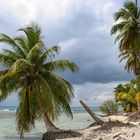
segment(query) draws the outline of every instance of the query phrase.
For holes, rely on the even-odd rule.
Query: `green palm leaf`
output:
[[[52,61],[43,65],[43,68],[47,69],[45,70],[56,71],[63,71],[61,72],[68,70],[72,71],[73,72],[78,72],[79,69],[75,63],[74,65],[74,63],[67,60],[55,60],[57,61]]]
[[[19,106],[16,113],[17,127],[21,137],[22,137],[24,133],[29,131],[35,127],[35,120],[43,118],[46,126],[48,129],[50,124],[54,129],[55,127],[50,120],[58,119],[59,115],[64,112],[67,116],[72,118],[72,112],[70,106],[71,101],[73,97],[73,88],[70,83],[54,73],[58,71],[62,72],[66,70],[69,70],[73,72],[77,72],[79,70],[78,66],[74,63],[68,60],[53,60],[54,57],[59,53],[60,47],[56,46],[50,48],[46,48],[41,35],[41,30],[39,26],[33,25],[34,26],[29,26],[25,28],[19,30],[24,32],[24,35],[17,36],[12,39],[8,36],[4,34],[1,35],[0,42],[5,43],[13,47],[10,49],[4,49],[2,53],[0,53],[0,62],[4,67],[2,71],[0,71],[0,102],[6,99],[10,95],[18,91],[19,102]],[[49,120],[47,121],[52,123],[47,124],[45,120]]]

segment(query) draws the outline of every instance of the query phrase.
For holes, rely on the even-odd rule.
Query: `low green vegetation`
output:
[[[101,105],[100,110],[103,114],[110,115],[114,114],[118,112],[118,108],[120,108],[122,112],[126,112],[128,113],[132,112],[136,112],[140,113],[140,76],[138,75],[137,74],[136,78],[125,84],[121,84],[117,85],[118,86],[114,88],[114,101],[112,100],[108,100],[106,101]]]
[[[139,108],[140,104],[140,76],[137,76],[136,79],[131,80],[129,83],[123,84],[125,85],[120,84],[116,87],[114,91],[115,93],[115,100],[117,104],[121,106],[124,112],[136,112],[136,111],[140,112]]]
[[[103,114],[108,115],[112,115],[117,113],[118,111],[118,107],[114,101],[112,100],[108,100],[106,101],[100,106],[100,110]]]

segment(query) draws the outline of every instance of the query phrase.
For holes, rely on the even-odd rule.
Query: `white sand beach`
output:
[[[128,121],[127,123],[126,118],[128,117],[124,116],[120,115],[121,116],[109,116],[109,118],[112,122],[113,121],[121,121],[127,124],[125,125],[127,126],[113,126],[112,128],[108,129],[100,129],[100,126],[96,126],[88,128],[84,130],[79,131],[82,135],[81,137],[73,138],[63,139],[66,140],[140,140],[140,129],[139,122],[131,122],[132,125],[127,125]],[[108,118],[104,118],[107,120]]]

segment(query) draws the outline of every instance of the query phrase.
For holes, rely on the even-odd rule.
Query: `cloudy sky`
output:
[[[61,53],[60,57],[72,60],[80,67],[80,72],[77,74],[71,74],[68,72],[62,75],[73,84],[75,91],[75,97],[72,103],[72,106],[79,106],[79,99],[83,99],[88,105],[93,106],[97,106],[105,100],[113,97],[113,88],[119,83],[123,83],[127,81],[132,78],[132,75],[125,72],[122,64],[119,63],[118,56],[118,47],[114,45],[114,38],[110,35],[110,31],[111,27],[114,23],[113,19],[113,15],[122,5],[125,0],[39,0],[0,0],[0,33],[4,33],[8,34],[12,36],[18,34],[17,31],[20,27],[23,27],[33,22],[39,24],[42,28],[43,34],[46,38],[45,37],[46,46],[50,47],[57,44],[61,46]],[[0,105],[17,105],[16,95],[13,95],[1,104]],[[4,46],[0,45],[0,50]]]

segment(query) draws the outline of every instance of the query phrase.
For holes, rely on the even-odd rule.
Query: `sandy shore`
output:
[[[11,111],[0,111],[0,119],[8,119],[15,118],[15,112]]]
[[[81,137],[74,138],[70,138],[64,139],[62,140],[140,140],[140,126],[139,124],[140,122],[131,122],[131,125],[128,125],[126,119],[128,117],[124,116],[120,115],[121,116],[115,116],[103,117],[102,119],[105,121],[109,121],[109,120],[113,121],[117,121],[117,120],[125,123],[126,124],[121,126],[119,125],[115,125],[117,124],[110,126],[112,127],[106,128],[106,127],[101,129],[101,127],[99,126],[90,127],[86,129],[81,130],[77,131],[80,132],[82,134]],[[0,115],[1,123],[2,123],[3,119],[10,119],[15,118],[15,112],[4,111],[0,111]],[[17,140],[19,139],[14,136],[15,132],[11,135],[11,129],[8,130],[7,126],[11,127],[13,131],[15,129],[15,125],[13,128],[13,122],[8,121],[5,126],[6,126],[5,129],[2,126],[1,130],[4,134],[5,137],[5,131],[10,134],[7,136],[11,136],[13,135],[12,139],[17,139]],[[38,135],[41,137],[43,131],[42,126],[42,124],[38,125],[38,127],[40,127],[39,131],[36,131],[41,133],[37,134]],[[79,122],[83,123],[82,120],[86,120],[86,118],[83,118],[79,120],[81,121]],[[32,136],[31,134],[29,139],[34,139],[33,134]],[[70,120],[69,124],[70,124],[72,123]],[[93,122],[91,120],[89,124]],[[68,128],[70,128],[70,127],[68,124]],[[27,138],[28,138],[27,134],[26,137]],[[64,118],[61,119],[64,120]],[[75,120],[76,122],[78,121],[76,120]],[[75,123],[73,125],[75,126]],[[2,124],[0,125],[4,126]],[[76,124],[76,125],[80,125],[78,124]],[[0,138],[1,140],[1,136]],[[39,139],[38,137],[37,139]]]
[[[133,125],[127,125],[128,121],[127,123],[126,118],[128,117],[124,116],[110,116],[109,118],[105,118],[105,120],[109,119],[113,121],[117,121],[116,120],[126,123],[126,125],[124,126],[119,126],[119,125],[117,126],[115,125],[108,129],[105,128],[103,129],[102,130],[100,126],[96,126],[92,127],[79,131],[82,135],[81,137],[73,138],[68,138],[63,140],[140,140],[140,129],[139,122],[133,123],[135,122],[130,123]]]

